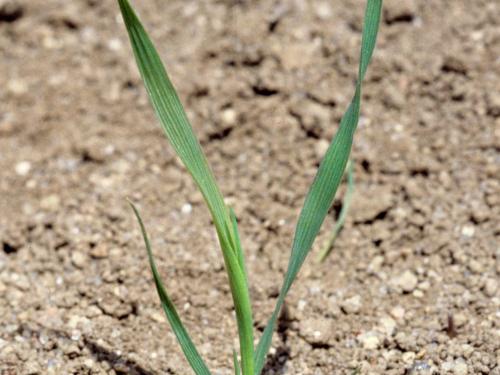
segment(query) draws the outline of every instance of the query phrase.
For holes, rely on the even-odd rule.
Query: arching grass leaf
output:
[[[132,202],[129,202],[139,223],[147,251],[150,266],[153,276],[155,284],[161,303],[162,307],[182,349],[188,361],[196,375],[210,375],[210,372],[197,350],[182,322],[173,303],[165,289],[155,263],[150,242],[144,225],[142,219],[138,210]]]
[[[253,321],[246,274],[242,252],[235,223],[224,201],[205,156],[189,122],[182,105],[154,46],[137,16],[127,0],[118,0],[120,8],[129,36],[135,58],[155,112],[170,143],[192,176],[201,192],[212,216],[216,229],[224,259],[235,306],[239,337],[240,339],[241,365],[244,375],[252,375],[254,371]]]
[[[312,246],[332,202],[343,175],[350,154],[354,133],[357,126],[359,116],[361,96],[361,84],[374,49],[380,19],[382,0],[367,0],[364,20],[358,77],[354,96],[348,108],[341,121],[340,126],[321,163],[315,178],[309,190],[297,224],[288,267],[276,306],[260,340],[255,353],[255,374],[259,375],[264,365],[265,359],[270,347],[278,315],[287,294]]]

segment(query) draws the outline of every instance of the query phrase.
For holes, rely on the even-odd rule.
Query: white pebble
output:
[[[400,321],[404,319],[405,315],[405,310],[404,308],[400,306],[397,306],[390,310],[391,315],[395,318],[395,319]]]
[[[364,349],[372,350],[377,349],[380,344],[380,340],[379,339],[374,332],[368,332],[360,334],[357,338],[358,340],[362,345]]]
[[[323,20],[327,19],[332,16],[332,10],[330,4],[327,2],[322,2],[318,4],[317,4],[315,9],[317,17]]]
[[[391,336],[393,335],[396,329],[396,321],[390,317],[386,316],[381,318],[380,323],[382,330],[386,335]]]
[[[473,226],[467,225],[463,227],[462,228],[461,232],[464,237],[473,237],[475,232],[475,228]]]
[[[188,203],[185,203],[181,208],[181,212],[186,215],[191,213],[192,211],[192,205]]]
[[[306,301],[301,299],[301,301],[300,299],[297,306],[298,310],[303,311],[307,305],[307,302]]]
[[[74,266],[81,269],[85,267],[87,259],[85,255],[85,254],[82,253],[78,251],[74,251],[71,256],[71,260]]]
[[[467,375],[468,373],[468,367],[466,363],[462,361],[458,360],[454,362],[453,369],[453,373],[456,375]]]
[[[361,296],[357,295],[347,299],[342,302],[341,307],[344,311],[345,313],[349,314],[353,313],[357,313],[361,310],[362,304]]]
[[[40,207],[45,210],[55,211],[59,208],[60,204],[60,197],[54,194],[52,194],[42,198],[40,202]]]
[[[237,116],[237,114],[235,110],[231,108],[230,108],[223,110],[222,117],[223,121],[228,125],[232,125],[236,122]]]
[[[108,48],[112,51],[118,51],[122,49],[123,47],[123,45],[119,38],[113,38],[108,41]]]
[[[416,287],[418,283],[418,279],[415,274],[411,271],[407,270],[402,274],[394,280],[396,285],[402,289],[402,291],[408,293],[413,291]]]
[[[324,156],[329,147],[330,143],[327,140],[323,139],[319,139],[321,140],[317,141],[314,147],[315,152],[316,156],[318,159],[322,159]]]
[[[484,289],[485,293],[488,297],[493,297],[496,295],[498,287],[498,282],[496,279],[490,278],[486,280]]]
[[[31,168],[31,163],[27,161],[21,161],[15,165],[15,170],[17,174],[21,176],[25,176],[30,172]]]
[[[409,351],[402,354],[402,359],[405,363],[409,364],[413,362],[414,362],[416,355],[414,352]]]
[[[24,94],[28,92],[28,87],[26,83],[25,82],[20,80],[15,79],[10,81],[9,81],[7,85],[7,88],[9,92],[16,96],[19,96]]]

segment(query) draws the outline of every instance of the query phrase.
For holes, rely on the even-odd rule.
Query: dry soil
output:
[[[159,307],[138,228],[125,197],[139,203],[151,235],[160,270],[189,330],[214,374],[231,374],[231,351],[237,344],[233,309],[221,256],[207,210],[191,179],[172,152],[155,119],[138,75],[115,0],[0,0],[0,374],[191,374],[190,370]],[[499,245],[500,181],[500,3],[496,0],[386,0],[377,48],[366,79],[361,117],[353,151],[356,185],[354,204],[331,256],[321,265],[314,260],[334,223],[342,202],[337,199],[310,257],[292,290],[271,350],[265,374],[455,374],[500,374],[500,250]],[[318,163],[352,95],[357,66],[364,1],[248,0],[133,1],[157,44],[224,193],[238,216],[251,279],[256,335],[260,334],[272,309],[287,261],[296,218]]]

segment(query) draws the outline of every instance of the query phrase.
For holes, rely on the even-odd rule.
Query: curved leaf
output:
[[[154,46],[137,16],[127,0],[118,0],[121,11],[130,39],[135,58],[155,112],[170,143],[192,176],[201,192],[212,216],[221,247],[229,279],[232,295],[234,301],[240,341],[241,365],[244,375],[253,375],[254,369],[253,322],[250,299],[244,266],[243,254],[239,244],[237,229],[223,198],[204,154],[185,113],[183,107]]]
[[[382,4],[382,0],[367,0],[364,21],[358,78],[354,96],[346,112],[341,120],[340,126],[321,163],[315,178],[306,197],[296,228],[290,259],[283,283],[276,306],[260,340],[255,353],[255,374],[259,375],[264,365],[265,359],[270,347],[278,315],[288,292],[310,250],[333,200],[338,187],[340,183],[350,154],[354,133],[358,122],[361,97],[361,84],[374,49],[379,25]]]
[[[153,275],[156,288],[164,311],[181,347],[189,363],[196,374],[197,375],[210,375],[210,372],[197,350],[181,320],[174,305],[164,287],[153,257],[151,246],[146,230],[139,212],[133,203],[129,201],[130,204],[139,223],[147,251],[150,267]]]

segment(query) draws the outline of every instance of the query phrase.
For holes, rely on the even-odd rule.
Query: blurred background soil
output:
[[[124,198],[129,197],[141,206],[162,274],[187,326],[214,374],[231,374],[231,352],[237,345],[233,309],[222,260],[209,216],[195,185],[174,155],[156,121],[137,72],[115,0],[0,0],[0,374],[187,374],[191,372],[160,309],[137,225]],[[500,285],[500,224],[500,3],[495,0],[386,0],[378,43],[363,93],[362,114],[354,146],[356,192],[345,228],[325,264],[314,260],[334,223],[342,202],[337,198],[311,255],[291,292],[269,359],[265,374],[500,374]],[[287,262],[294,228],[303,199],[320,160],[352,96],[357,67],[364,0],[281,0],[133,1],[159,49],[223,191],[238,217],[250,275],[257,336],[271,312]]]

